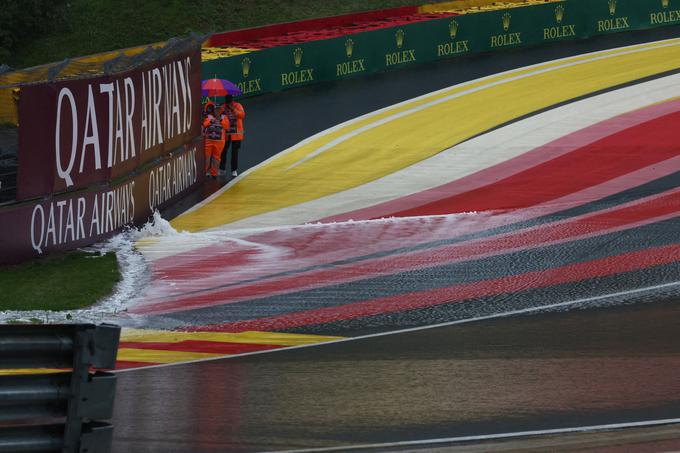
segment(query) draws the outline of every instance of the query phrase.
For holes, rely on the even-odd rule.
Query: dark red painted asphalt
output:
[[[236,343],[223,343],[212,341],[187,340],[175,343],[130,342],[121,342],[120,348],[151,349],[155,349],[171,351],[189,351],[199,353],[239,354],[281,348],[281,345],[244,344]]]

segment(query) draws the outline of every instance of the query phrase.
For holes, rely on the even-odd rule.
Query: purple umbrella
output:
[[[203,96],[226,96],[227,94],[232,95],[238,95],[243,94],[241,90],[236,84],[224,79],[220,79],[215,78],[211,79],[205,80],[202,83],[202,92]]]

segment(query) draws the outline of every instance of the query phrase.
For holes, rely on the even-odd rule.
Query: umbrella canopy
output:
[[[217,96],[236,95],[243,94],[241,90],[236,84],[224,79],[220,79],[215,78],[202,81],[202,94],[205,96]]]

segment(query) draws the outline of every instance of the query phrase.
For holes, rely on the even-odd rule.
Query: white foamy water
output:
[[[132,228],[104,242],[83,249],[94,254],[116,252],[121,278],[111,295],[86,309],[63,311],[0,311],[0,322],[37,320],[48,323],[81,322],[110,322],[131,325],[144,324],[144,319],[127,311],[132,308],[153,303],[179,292],[202,289],[227,282],[232,283],[242,279],[253,278],[302,266],[314,265],[428,240],[440,239],[479,228],[480,224],[487,226],[494,216],[490,213],[469,212],[449,215],[303,224],[264,228],[226,229],[193,233],[177,231],[156,212],[152,221],[138,229]],[[245,255],[242,262],[205,267],[200,261],[214,255],[224,254]],[[179,278],[163,275],[164,268],[178,265],[193,272]]]
[[[502,224],[493,213],[470,212],[445,215],[319,223],[261,229],[215,230],[191,234],[187,233],[161,237],[141,244],[140,248],[154,273],[154,281],[149,284],[144,298],[139,300],[130,311],[134,313],[145,313],[154,306],[171,306],[175,309],[181,309],[185,301],[194,306],[209,306],[216,303],[217,299],[202,296],[226,286],[256,285],[264,279],[277,278],[284,273],[294,273],[304,269],[320,269],[331,264],[360,262],[375,254],[372,260],[387,260],[382,255],[394,250],[449,238]],[[313,277],[300,283],[309,286],[323,284],[325,277],[319,276],[320,281]],[[428,258],[421,255],[417,265],[427,265]],[[355,279],[361,276],[348,271],[345,279]],[[373,270],[378,273],[384,264],[375,264]],[[229,297],[230,302],[239,297]]]
[[[92,306],[84,309],[59,311],[42,310],[22,311],[0,311],[0,323],[15,322],[30,322],[59,323],[82,322],[103,322],[114,318],[127,310],[149,282],[150,276],[145,258],[135,247],[135,243],[141,239],[184,234],[189,233],[177,233],[159,213],[155,212],[152,220],[139,229],[131,228],[113,237],[105,242],[80,249],[93,254],[92,258],[96,259],[97,255],[112,252],[116,253],[121,279],[116,285],[112,293]]]

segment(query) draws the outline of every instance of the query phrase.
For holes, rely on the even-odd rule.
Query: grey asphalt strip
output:
[[[509,318],[411,332],[255,356],[132,371],[118,375],[113,452],[213,452],[263,451],[442,438],[680,417],[680,381],[677,377],[680,349],[677,334],[680,324],[680,300],[618,308]],[[637,451],[634,444],[625,449],[605,451]]]

